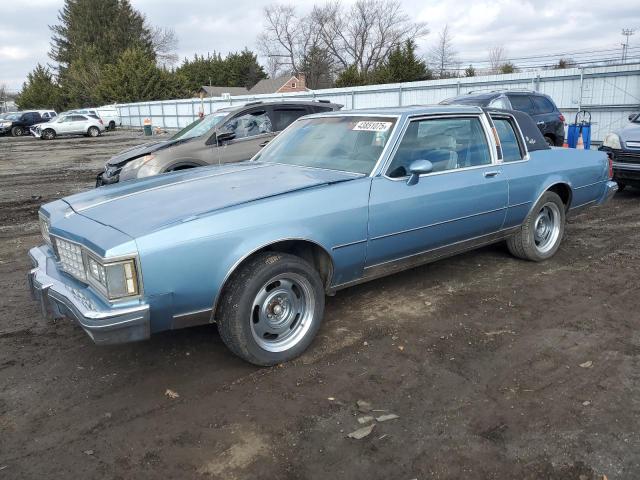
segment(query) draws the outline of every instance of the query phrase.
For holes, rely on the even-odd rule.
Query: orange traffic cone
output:
[[[566,138],[566,136],[563,144],[562,147],[565,148],[569,148],[569,146]]]
[[[580,132],[578,139],[576,149],[584,149],[584,145],[582,137],[582,135]]]

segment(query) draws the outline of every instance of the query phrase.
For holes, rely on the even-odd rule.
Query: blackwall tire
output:
[[[90,126],[87,132],[88,136],[92,137],[96,137],[99,136],[100,132],[98,128],[94,126],[91,127]]]
[[[15,137],[20,137],[24,135],[24,129],[21,127],[13,127],[11,130],[11,135]]]
[[[305,351],[311,343],[321,325],[324,312],[324,291],[322,281],[317,271],[308,263],[297,256],[278,252],[266,252],[257,254],[248,260],[232,275],[224,289],[216,317],[219,332],[223,341],[232,352],[250,363],[261,366],[271,366],[293,359]]]
[[[512,237],[507,240],[507,245],[511,253],[518,258],[539,262],[552,257],[557,251],[564,235],[566,219],[566,208],[561,199],[555,192],[546,191],[528,215],[519,231]]]

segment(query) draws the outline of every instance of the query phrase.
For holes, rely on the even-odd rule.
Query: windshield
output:
[[[170,141],[181,140],[198,137],[205,134],[219,123],[224,118],[228,115],[228,112],[221,111],[206,116],[203,118],[197,120],[181,130],[172,137],[171,136]]]
[[[379,158],[393,130],[396,121],[395,117],[337,116],[320,117],[295,121],[291,127],[281,134],[253,159],[262,162],[286,164],[351,172],[355,173],[370,174]]]
[[[20,118],[21,114],[19,113],[13,113],[11,114],[7,114],[5,118],[5,119],[10,120],[17,120]]]

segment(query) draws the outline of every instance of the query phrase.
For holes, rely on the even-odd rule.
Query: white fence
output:
[[[404,105],[435,104],[447,98],[473,91],[489,91],[503,89],[521,89],[534,90],[550,95],[564,114],[568,123],[572,121],[576,112],[582,108],[592,112],[592,139],[598,143],[609,132],[624,125],[629,114],[640,110],[640,63],[601,67],[579,68],[476,77],[344,88],[338,88],[286,94],[246,95],[227,98],[194,98],[177,100],[121,104],[117,105],[123,126],[142,127],[145,118],[151,119],[152,125],[169,129],[182,128],[196,119],[201,108],[206,114],[227,106],[239,105],[253,101],[274,101],[286,99],[312,100],[320,99],[342,104],[346,110],[376,107],[391,107]]]

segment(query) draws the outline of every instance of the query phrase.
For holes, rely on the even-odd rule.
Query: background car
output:
[[[106,129],[99,118],[93,118],[93,116],[77,114],[70,114],[68,115],[61,115],[54,120],[32,126],[30,130],[35,137],[47,140],[53,140],[56,136],[71,135],[85,135],[91,137],[97,137]]]
[[[7,114],[4,119],[0,121],[0,134],[5,134],[9,133],[13,136],[21,136],[29,132],[29,128],[34,125],[45,121],[38,111],[26,111],[24,112],[18,112]]]
[[[640,113],[634,113],[628,116],[630,122],[622,128],[614,132],[609,133],[604,140],[600,150],[609,152],[613,159],[614,180],[618,183],[620,191],[628,185],[635,187],[640,187]]]
[[[227,163],[248,160],[280,132],[297,119],[305,115],[339,110],[342,105],[321,101],[285,101],[283,102],[252,102],[242,106],[224,108],[195,121],[167,140],[146,144],[123,152],[109,159],[103,172],[97,176],[96,186],[115,183],[119,181],[145,177],[173,171],[213,164]]]
[[[549,145],[559,147],[563,146],[565,135],[564,123],[566,119],[559,110],[550,96],[534,91],[510,90],[501,90],[489,92],[474,92],[445,100],[440,104],[461,104],[521,111],[531,115]]]
[[[41,115],[42,119],[47,121],[57,117],[57,114],[55,110],[38,110],[38,112]]]

